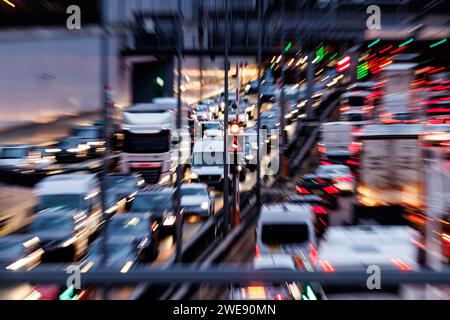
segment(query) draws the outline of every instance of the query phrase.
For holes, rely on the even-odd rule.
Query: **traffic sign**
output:
[[[231,142],[228,146],[227,150],[229,151],[227,152],[242,152],[243,150],[243,149],[240,144],[238,140],[237,136],[234,136],[232,141]]]

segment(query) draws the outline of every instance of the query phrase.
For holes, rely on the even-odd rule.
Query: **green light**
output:
[[[274,68],[275,62],[273,62],[270,67],[272,70],[273,66]]]
[[[375,40],[367,46],[369,47],[367,48],[370,48],[382,40],[379,38]]]
[[[357,80],[361,79],[362,78],[367,76],[368,74],[368,62],[363,62],[357,66]]]
[[[161,87],[165,86],[164,85],[164,80],[160,77],[156,77],[156,84],[160,86]]]
[[[318,63],[323,60],[324,56],[329,52],[327,51],[328,52],[324,52],[324,48],[322,45],[316,52],[316,58],[314,59],[315,63]]]
[[[317,298],[314,292],[310,286],[308,285],[306,289],[307,295],[308,296],[308,300],[317,300]]]
[[[74,292],[74,286],[70,286],[59,296],[59,300],[72,300],[76,297],[73,296]]]
[[[328,60],[330,61],[338,55],[337,51],[336,53],[331,56]]]
[[[444,43],[448,40],[447,39],[448,38],[443,39],[430,45],[429,48],[432,48]]]
[[[284,51],[287,52],[292,46],[292,42],[288,42],[288,43],[285,48]]]
[[[398,46],[399,48],[405,46],[414,41],[414,38],[410,38],[410,39],[402,43]]]

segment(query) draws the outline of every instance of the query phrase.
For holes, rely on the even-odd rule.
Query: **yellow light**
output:
[[[89,262],[81,269],[81,273],[84,273],[90,270],[94,264],[95,263],[91,261]]]
[[[3,0],[3,2],[7,3],[9,5],[14,8],[16,7],[14,3],[13,3],[8,0]]]

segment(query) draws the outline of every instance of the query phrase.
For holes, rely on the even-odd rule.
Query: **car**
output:
[[[16,271],[17,270],[28,270],[40,264],[42,255],[43,255],[44,251],[41,246],[41,242],[39,238],[34,236],[21,234],[17,234],[0,237],[0,269],[4,269]]]
[[[97,156],[97,157],[101,156],[105,153],[106,149],[106,142],[103,131],[102,127],[98,125],[94,125],[90,126],[87,125],[83,126],[77,126],[71,129],[71,136],[76,137],[84,144],[89,145],[88,154],[90,156]]]
[[[35,147],[30,145],[22,144],[16,144],[14,145],[6,145],[1,147],[0,152],[0,169],[3,170],[14,170],[12,171],[23,170],[23,171],[44,168],[53,162],[52,157],[46,155],[44,148]]]
[[[302,300],[302,293],[301,286],[294,282],[275,282],[273,283],[252,283],[240,285],[238,284],[232,284],[230,290],[230,300]],[[272,255],[265,255],[254,260],[253,267],[254,270],[275,270],[289,272],[295,271],[297,268],[291,256],[283,254],[274,254]]]
[[[224,131],[223,124],[221,121],[214,120],[212,121],[205,121],[200,124],[202,128],[202,137],[221,137],[224,135]]]
[[[109,221],[107,229],[107,233],[108,239],[124,238],[128,238],[137,250],[143,250],[144,260],[147,261],[152,261],[156,258],[158,254],[160,224],[148,213],[128,213],[123,215],[114,215]]]
[[[136,195],[129,209],[130,213],[150,213],[152,217],[160,226],[160,232],[162,236],[167,234],[172,235],[175,240],[176,232],[176,221],[174,201],[174,196],[175,188],[149,188],[139,191]]]
[[[268,83],[263,83],[265,84],[261,85],[260,92],[260,99],[262,103],[269,102],[275,97],[276,90],[276,86],[272,84]]]
[[[334,165],[320,165],[315,172],[319,175],[325,174],[331,176],[336,182],[334,186],[339,189],[343,193],[353,193],[356,185],[355,180],[349,166],[336,164]]]
[[[339,119],[339,121],[345,122],[349,122],[351,124],[355,127],[361,127],[368,124],[371,118],[371,114],[370,112],[363,109],[358,109],[352,108],[352,109],[344,111],[341,112]]]
[[[214,118],[218,118],[219,116],[220,109],[218,103],[213,99],[205,99],[201,101],[201,104],[207,105],[213,117]]]
[[[327,207],[331,209],[338,209],[338,198],[339,190],[335,186],[335,182],[330,175],[309,173],[302,176],[296,183],[296,189],[297,193],[301,195],[314,194],[319,195],[325,202]]]
[[[236,112],[238,113],[238,117],[237,118],[239,123],[243,126],[247,126],[248,124],[249,118],[249,114],[246,112],[247,106],[244,102],[240,101],[238,107],[236,107],[236,104],[230,104],[228,110],[228,114],[229,120],[235,120],[236,118]]]
[[[47,177],[40,181],[33,189],[33,193],[36,198],[37,202],[33,212],[39,213],[57,210],[74,210],[86,213],[90,218],[93,225],[99,225],[102,221],[101,211],[100,184],[95,174],[86,173],[75,173],[71,174],[62,174]],[[107,208],[104,212],[111,214],[115,208]]]
[[[138,191],[144,186],[145,182],[141,175],[137,173],[130,174],[124,173],[111,173],[106,175],[105,179],[106,185],[106,193],[110,196],[111,204],[108,204],[108,207],[112,207],[114,205],[118,205],[118,211],[121,212],[128,210]]]
[[[215,196],[213,192],[208,192],[207,185],[200,183],[181,184],[181,206],[183,210],[183,214],[185,217],[192,216],[196,216],[202,218],[209,218],[214,214]]]
[[[86,160],[88,157],[90,146],[83,142],[80,138],[76,137],[67,137],[60,140],[54,147],[45,149],[47,152],[53,154],[57,162],[78,162]]]
[[[106,239],[106,252],[107,256],[106,261],[106,267],[120,270],[120,272],[125,273],[140,263],[145,261],[146,258],[145,253],[144,246],[139,244],[136,246],[133,239],[128,237],[114,237]],[[80,266],[80,268],[84,273],[92,269],[103,268],[104,243],[105,239],[99,238],[91,244],[86,257]],[[140,241],[145,245],[144,240]]]
[[[262,207],[257,225],[255,255],[257,259],[267,254],[287,254],[294,258],[298,267],[306,271],[312,271],[315,263],[316,245],[316,238],[314,225],[315,216],[309,206],[293,204],[288,202],[273,204],[267,204]]]
[[[195,107],[194,112],[194,116],[197,121],[207,121],[212,119],[212,115],[210,110],[208,106],[204,104],[199,104]]]
[[[244,90],[246,95],[247,94],[253,94],[257,93],[258,89],[258,80],[256,80],[248,82]]]
[[[34,236],[38,237],[41,242],[44,252],[42,258],[42,262],[72,262],[78,259],[84,255],[89,245],[89,239],[92,232],[88,222],[89,217],[86,214],[75,211],[61,210],[54,210],[56,211],[41,213],[35,215],[33,221],[28,228],[27,233]]]

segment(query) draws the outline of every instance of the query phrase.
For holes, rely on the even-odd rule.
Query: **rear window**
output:
[[[261,239],[263,243],[268,245],[285,244],[290,244],[301,243],[305,242],[309,240],[309,232],[307,224],[263,224],[261,234]]]

